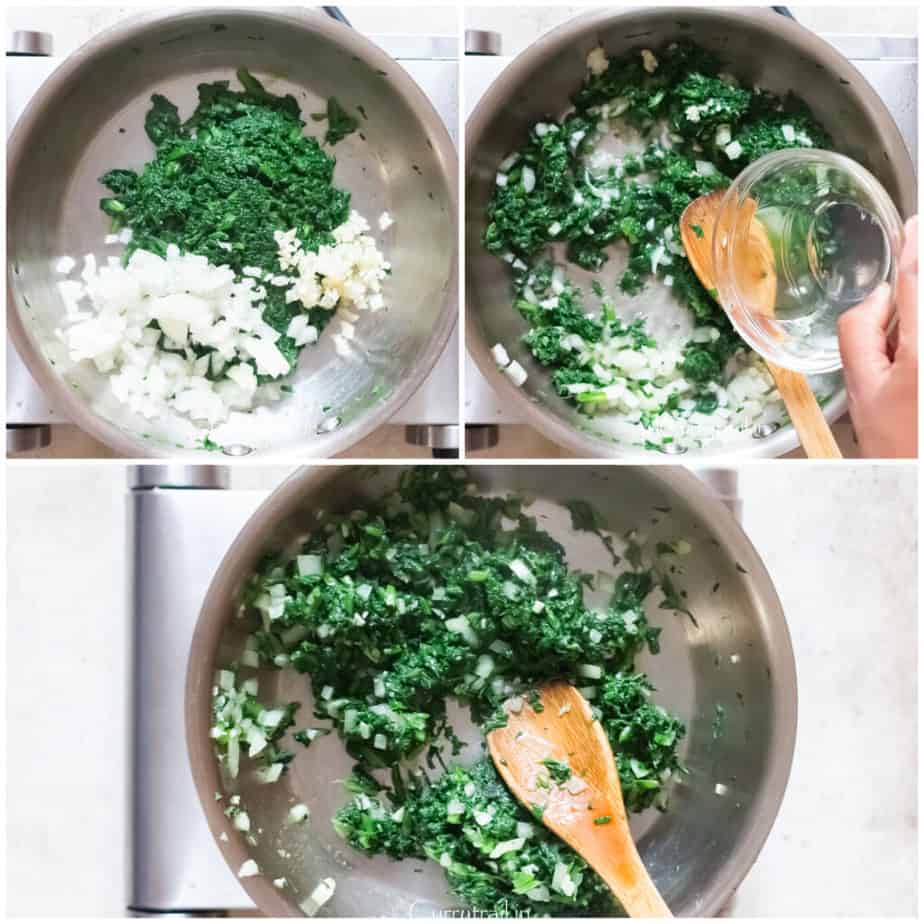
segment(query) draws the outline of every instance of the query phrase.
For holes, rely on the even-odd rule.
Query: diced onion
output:
[[[495,846],[489,855],[490,859],[497,859],[508,853],[519,851],[524,846],[525,840],[522,836],[517,838],[500,842]]]
[[[475,669],[476,675],[484,679],[490,676],[494,669],[494,659],[489,655],[483,654],[479,656]]]
[[[267,767],[260,768],[255,771],[254,775],[258,782],[265,784],[269,784],[278,781],[285,767],[283,763],[278,762],[272,764]]]
[[[461,616],[446,620],[445,625],[448,630],[462,636],[468,644],[475,648],[479,643],[478,637],[471,627],[468,621],[464,616]]]
[[[270,710],[263,710],[258,717],[259,724],[265,728],[274,729],[285,719],[286,714],[286,710],[280,709],[274,709]]]
[[[473,812],[473,816],[477,824],[482,827],[487,826],[492,820],[494,816],[494,812],[490,810],[483,811],[477,810]]]
[[[534,584],[536,580],[534,575],[525,563],[519,559],[513,559],[508,566],[513,574],[525,583]]]
[[[300,908],[307,916],[311,917],[315,915],[317,911],[333,897],[336,887],[336,883],[333,878],[329,877],[324,879],[315,887],[310,896],[300,904]]]
[[[737,159],[743,151],[741,144],[736,140],[727,145],[724,150],[727,157],[731,160]]]
[[[497,639],[488,646],[490,651],[503,657],[508,657],[512,655],[512,650],[509,644],[500,639]]]
[[[512,381],[515,386],[520,387],[524,384],[528,377],[528,374],[521,364],[514,360],[502,371]]]
[[[501,343],[497,343],[492,348],[492,356],[499,367],[504,368],[510,364],[511,359],[506,349]]]
[[[229,775],[233,779],[237,777],[239,772],[240,744],[238,737],[233,737],[228,741],[227,752],[227,759]]]
[[[447,816],[451,818],[464,815],[465,811],[465,805],[457,800],[451,800],[447,806]]]
[[[316,554],[300,555],[296,558],[298,572],[300,576],[307,576],[318,575],[323,572],[323,560],[321,556]]]
[[[577,886],[570,876],[568,868],[565,864],[558,862],[555,867],[551,885],[552,889],[567,897],[571,897],[575,894]]]
[[[298,824],[307,820],[310,816],[310,811],[307,805],[303,803],[299,803],[290,807],[286,820],[288,824]]]
[[[258,864],[252,859],[247,859],[241,866],[238,872],[238,878],[246,878],[260,875],[260,870]]]
[[[477,515],[475,511],[469,508],[466,508],[454,502],[449,502],[447,509],[448,515],[453,521],[463,526],[473,526]]]

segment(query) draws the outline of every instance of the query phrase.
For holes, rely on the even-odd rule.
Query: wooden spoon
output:
[[[808,458],[841,458],[841,453],[814,394],[804,375],[765,360]],[[691,202],[682,214],[680,222],[681,238],[692,268],[703,285],[718,301],[712,253],[712,249],[719,209],[725,190],[718,189]],[[750,304],[769,318],[773,318],[777,282],[772,247],[765,228],[760,221],[750,221],[747,247],[735,247],[736,276],[748,286]],[[722,305],[731,318],[739,309]],[[748,205],[756,211],[756,203],[748,199]],[[694,231],[694,225],[702,231],[701,235]]]
[[[508,725],[491,731],[486,738],[497,769],[513,794],[536,815],[541,807],[543,823],[583,857],[603,879],[631,917],[672,917],[671,912],[658,892],[639,857],[628,826],[617,769],[608,740],[583,696],[569,684],[555,681],[538,691],[543,709],[537,713],[525,700],[514,713],[512,700],[506,704]],[[557,785],[543,761],[550,759],[568,765],[573,775],[565,784]]]

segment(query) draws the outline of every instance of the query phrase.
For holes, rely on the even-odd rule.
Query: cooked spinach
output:
[[[244,593],[245,609],[260,620],[249,644],[265,666],[290,667],[311,677],[315,716],[331,723],[357,765],[346,786],[354,798],[335,815],[334,826],[352,847],[370,854],[433,859],[444,867],[452,890],[475,909],[490,914],[603,915],[619,911],[603,883],[572,850],[538,823],[542,813],[524,808],[507,790],[490,761],[472,754],[469,767],[452,762],[463,748],[446,718],[449,699],[464,704],[483,731],[495,726],[502,703],[515,695],[538,704],[537,685],[559,677],[581,685],[613,746],[628,811],[665,806],[670,778],[681,768],[676,749],[685,731],[681,722],[651,701],[652,684],[632,667],[643,648],[657,652],[659,630],[649,624],[643,607],[656,582],[636,551],[631,557],[637,563],[616,578],[609,605],[596,612],[582,602],[587,576],[569,569],[562,546],[540,528],[520,498],[477,496],[463,468],[429,465],[404,472],[397,492],[361,509],[326,516],[295,557],[273,556],[263,563]],[[565,783],[572,773],[567,764],[548,759],[549,785]],[[571,505],[581,525],[598,526],[591,508]]]
[[[572,776],[572,772],[570,766],[565,762],[561,762],[551,758],[544,758],[541,762],[549,772],[549,776],[554,783],[561,785],[567,782]]]
[[[503,178],[492,191],[482,243],[489,252],[505,258],[512,265],[515,306],[531,326],[523,340],[538,361],[549,368],[557,391],[587,413],[606,400],[591,361],[578,362],[577,353],[561,343],[570,334],[592,343],[625,335],[598,282],[591,285],[602,305],[588,316],[582,291],[566,279],[556,308],[547,310],[551,267],[546,255],[552,243],[565,243],[567,260],[588,271],[599,271],[610,258],[609,247],[620,242],[628,247],[628,260],[617,285],[623,297],[639,294],[653,275],[669,281],[674,297],[692,313],[696,324],[717,328],[720,336],[711,343],[689,343],[681,366],[701,413],[713,412],[710,387],[720,384],[729,358],[744,346],[722,310],[695,276],[680,245],[679,219],[691,200],[726,185],[747,165],[768,152],[795,146],[830,147],[831,139],[799,98],[743,88],[723,71],[720,57],[689,42],[675,42],[657,51],[657,68],[648,73],[639,48],[610,61],[604,73],[589,76],[571,99],[575,107],[559,123],[547,122],[535,126],[519,149],[505,161]],[[617,117],[641,133],[645,150],[626,156],[604,176],[594,175],[589,167],[600,121]],[[645,337],[645,319],[638,320],[631,349],[638,349]],[[656,412],[642,415],[643,426],[659,413],[677,409],[666,404]],[[647,382],[629,381],[627,387],[643,391]],[[657,258],[667,249],[669,260]]]
[[[334,97],[328,99],[325,112],[312,114],[312,119],[316,121],[327,120],[328,126],[324,141],[331,146],[335,145],[341,140],[356,131],[359,124],[358,120],[347,112]]]
[[[198,105],[188,120],[181,121],[176,105],[156,94],[145,120],[146,131],[156,149],[154,158],[139,172],[122,168],[109,171],[100,180],[113,194],[100,200],[100,208],[112,218],[114,229],[130,227],[133,236],[123,255],[126,261],[137,248],[164,256],[171,243],[183,252],[204,255],[213,264],[230,266],[240,277],[245,267],[257,267],[266,272],[278,272],[277,247],[273,232],[295,228],[305,249],[316,250],[321,244],[334,242],[330,233],[350,216],[350,193],[334,185],[335,158],[323,150],[315,138],[304,135],[300,108],[293,95],[275,96],[244,68],[236,72],[243,91],[230,90],[229,80],[198,85]],[[287,304],[282,287],[266,286],[263,319],[282,335],[275,344],[293,366],[300,350],[285,333],[292,318],[303,311],[298,303]],[[346,115],[332,107],[327,135],[340,138],[347,132]],[[321,331],[334,314],[317,306],[308,312],[309,323]]]

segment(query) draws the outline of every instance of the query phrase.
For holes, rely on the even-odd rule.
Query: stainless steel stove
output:
[[[459,339],[457,329],[452,335],[442,355],[421,388],[390,422],[404,426],[409,441],[430,446],[444,454],[451,454],[458,446]],[[367,36],[403,65],[427,95],[443,120],[454,142],[458,145],[458,39],[454,36],[389,35]],[[65,416],[48,400],[32,378],[13,346],[7,341],[7,452],[14,452],[46,446],[53,440],[55,425],[68,422]],[[32,96],[63,59],[52,56],[53,37],[45,33],[16,32],[7,55],[7,136],[11,133],[18,118]]]
[[[130,510],[128,536],[132,567],[130,584],[133,627],[132,679],[133,691],[129,833],[131,847],[128,911],[136,915],[220,916],[249,909],[247,896],[223,859],[209,832],[194,787],[186,750],[184,730],[184,672],[176,667],[186,664],[193,631],[211,577],[234,538],[267,493],[230,489],[229,469],[211,466],[152,465],[129,467]],[[711,468],[697,473],[740,519],[741,511],[736,472]]]
[[[850,35],[822,35],[851,60],[881,96],[894,117],[910,150],[913,162],[917,163],[917,39],[909,37]],[[457,141],[458,102],[457,89],[458,50],[455,38],[423,38],[412,36],[370,36],[373,40],[400,61],[428,94]],[[449,425],[458,401],[458,334],[456,330],[439,362],[421,389],[391,422],[405,425],[410,440],[451,450],[457,447],[457,430]],[[47,401],[9,343],[7,347],[7,449],[32,448],[50,441],[55,423],[67,422]],[[16,56],[8,56],[7,128],[9,132],[30,97],[60,60],[49,56],[49,41],[32,34],[23,37]],[[467,355],[465,365],[466,394],[465,422],[481,429],[481,438],[487,442],[496,441],[496,425],[522,422],[514,411],[501,402]],[[484,91],[512,59],[499,55],[500,41],[494,34],[470,33],[472,50],[478,52],[466,58],[465,95],[469,114]]]

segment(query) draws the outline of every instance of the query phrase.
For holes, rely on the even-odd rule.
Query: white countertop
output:
[[[776,465],[772,463],[745,466],[740,482],[745,527],[775,579],[793,637],[799,680],[799,732],[793,773],[780,816],[757,863],[741,887],[731,909],[736,916],[801,915],[913,915],[916,909],[916,471],[906,465]],[[129,620],[126,601],[125,468],[122,464],[33,464],[8,464],[8,683],[10,759],[8,763],[8,913],[12,915],[117,915],[123,912],[127,863],[126,783]],[[238,488],[268,488],[278,483],[288,468],[236,466],[232,484]]]

